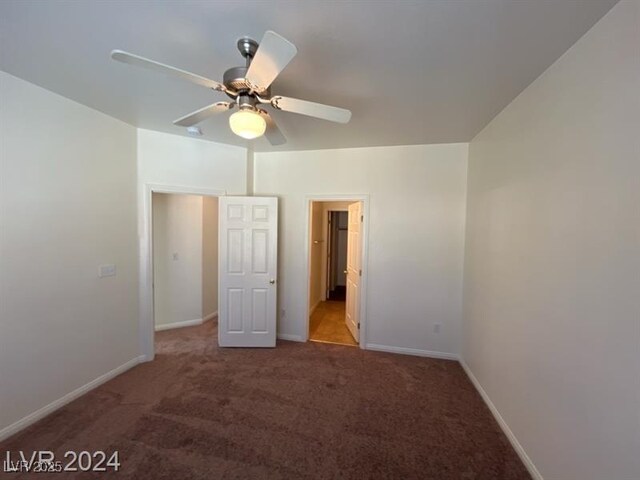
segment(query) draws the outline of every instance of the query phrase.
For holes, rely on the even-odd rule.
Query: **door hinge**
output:
[[[362,270],[359,270],[359,276],[362,276]]]
[[[361,214],[361,222],[363,222],[364,218],[363,214],[362,216]]]
[[[360,322],[358,322],[357,327],[359,330],[360,328]]]

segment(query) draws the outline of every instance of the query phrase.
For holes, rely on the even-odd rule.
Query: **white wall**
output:
[[[311,206],[310,218],[311,220],[309,240],[309,272],[310,277],[309,288],[309,309],[313,309],[323,298],[322,273],[323,265],[322,261],[323,257],[323,250],[326,250],[326,239],[323,230],[323,206],[321,202],[313,202]]]
[[[142,129],[138,129],[138,176],[139,184],[177,185],[194,188],[198,187],[223,190],[230,194],[244,195],[246,191],[247,159],[247,152],[245,148],[221,144],[204,140],[174,135]]]
[[[110,371],[138,357],[136,194],[136,132],[133,127],[0,71],[0,438],[14,430],[6,427]],[[117,273],[115,277],[97,278],[100,264],[116,264]]]
[[[212,197],[204,196],[202,207],[202,315],[203,319],[208,319],[218,311],[218,197]]]
[[[153,358],[153,299],[151,287],[151,237],[148,227],[151,196],[148,191],[153,186],[166,186],[179,187],[169,190],[177,190],[185,193],[212,192],[243,195],[246,193],[248,156],[245,148],[219,144],[203,140],[146,130],[138,129],[137,133],[138,193],[138,224],[140,244],[140,281],[139,285],[140,297],[140,349],[149,361]]]
[[[570,480],[640,478],[640,33],[639,2],[623,0],[486,127],[470,144],[465,282],[464,360],[544,478]]]
[[[204,268],[203,245],[203,197],[195,195],[165,194],[153,193],[153,247],[154,269],[154,314],[156,330],[160,330],[169,325],[176,328],[180,323],[197,321],[203,319],[203,274]]]
[[[281,198],[279,244],[279,314],[278,333],[303,338],[307,324],[305,236],[306,229],[307,195],[330,194],[370,194],[369,244],[368,273],[369,277],[367,305],[367,343],[449,353],[457,353],[461,306],[467,150],[467,144],[446,145],[388,147],[291,152],[255,153],[255,191],[257,195],[275,195]],[[442,325],[440,334],[433,333],[436,322]]]

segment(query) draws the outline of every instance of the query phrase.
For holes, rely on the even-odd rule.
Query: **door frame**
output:
[[[306,280],[305,303],[306,316],[303,319],[305,325],[301,330],[303,333],[302,341],[306,342],[309,341],[310,317],[310,271],[311,251],[310,247],[311,237],[311,212],[312,202],[353,202],[358,201],[362,202],[362,212],[364,219],[362,226],[361,239],[362,243],[361,258],[363,273],[361,279],[359,302],[359,312],[360,332],[359,347],[365,350],[367,334],[367,299],[368,277],[368,246],[369,224],[370,211],[369,206],[369,194],[344,194],[342,195],[309,195],[305,196],[305,239],[304,247],[305,257],[305,272]]]
[[[140,357],[139,361],[144,362],[153,360],[155,356],[155,331],[153,279],[154,278],[153,265],[153,206],[152,197],[153,193],[180,194],[218,197],[227,195],[226,190],[172,185],[154,184],[148,183],[143,185],[142,210],[142,220],[139,226],[139,318],[138,324]]]

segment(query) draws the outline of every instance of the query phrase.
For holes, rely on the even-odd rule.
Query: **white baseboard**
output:
[[[527,454],[508,425],[495,406],[488,395],[479,382],[464,360],[460,358],[460,364],[490,410],[499,425],[508,439],[521,460],[534,480],[543,480],[543,478],[533,462]]]
[[[286,334],[277,334],[277,338],[281,340],[294,341],[299,342],[303,342],[303,341],[302,337],[298,335]]]
[[[218,315],[218,310],[207,315],[202,319],[202,323],[203,323],[217,317]]]
[[[371,343],[367,343],[364,349],[384,352],[427,357],[431,358],[453,360],[459,360],[458,355],[450,353],[403,347],[399,347],[383,345]]]
[[[171,323],[167,324],[157,325],[155,327],[155,332],[162,331],[172,329],[187,327],[191,326],[200,325],[203,323],[203,318],[188,320],[184,321]]]
[[[311,317],[315,311],[322,301],[323,300],[318,300],[311,308],[309,312],[309,317]]]
[[[135,366],[140,362],[140,357],[136,357],[122,365],[100,376],[86,384],[67,394],[8,426],[0,430],[0,442],[41,419],[93,389],[130,369]]]

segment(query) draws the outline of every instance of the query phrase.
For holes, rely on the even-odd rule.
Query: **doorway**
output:
[[[213,197],[217,199],[227,193],[223,190],[198,187],[189,187],[176,185],[154,184],[147,183],[139,193],[139,199],[141,206],[140,216],[141,228],[140,232],[139,307],[139,340],[140,354],[138,358],[140,362],[152,361],[155,357],[155,336],[153,268],[153,195],[158,193],[171,194],[197,195],[205,197]]]
[[[358,200],[322,201],[310,201],[309,210],[309,291],[308,339],[313,341],[353,346],[357,346],[361,337],[361,287],[363,248],[363,202]]]
[[[331,210],[328,212],[327,259],[327,283],[326,287],[327,291],[326,295],[328,301],[346,301],[347,248],[348,238],[348,211],[337,211]]]
[[[218,198],[211,196],[153,192],[152,197],[152,250],[153,272],[153,309],[154,331],[159,332],[198,325],[217,319],[218,305]]]

